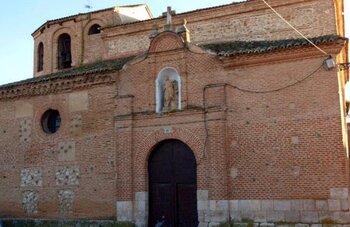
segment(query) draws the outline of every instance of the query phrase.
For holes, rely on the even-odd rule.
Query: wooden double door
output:
[[[148,165],[149,181],[149,227],[193,227],[198,226],[197,202],[196,171],[196,161],[192,151],[186,144],[178,140],[165,140],[156,147],[150,156]]]

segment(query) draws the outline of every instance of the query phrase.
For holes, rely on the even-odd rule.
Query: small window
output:
[[[60,128],[61,122],[61,118],[59,113],[57,110],[49,109],[43,115],[41,119],[41,123],[43,131],[48,134],[52,134],[56,132]]]
[[[91,35],[100,33],[101,32],[100,28],[101,30],[101,26],[99,24],[95,24],[91,26],[88,32],[88,35]]]
[[[38,46],[37,59],[38,57],[37,66],[37,71],[39,72],[43,70],[43,66],[44,52],[44,47],[42,42],[40,42]]]

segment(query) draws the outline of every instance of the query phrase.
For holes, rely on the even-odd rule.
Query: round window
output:
[[[42,128],[46,133],[51,134],[55,133],[60,127],[61,122],[61,118],[59,113],[57,110],[49,109],[43,115],[41,119],[41,122]]]

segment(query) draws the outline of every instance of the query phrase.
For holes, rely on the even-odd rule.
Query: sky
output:
[[[92,5],[92,11],[110,7],[117,6],[145,3],[150,7],[154,17],[158,17],[165,11],[167,6],[171,6],[178,13],[184,12],[192,10],[231,3],[234,0],[202,0],[198,1],[180,0],[174,1],[170,0],[95,0],[9,0],[1,2],[0,25],[3,29],[0,38],[1,45],[0,58],[0,85],[33,77],[33,68],[34,42],[32,38],[31,33],[48,20],[59,18],[80,13],[86,13],[87,9],[84,5]],[[350,0],[344,0],[347,6],[346,10],[350,15]],[[346,21],[347,26],[347,31],[350,31],[350,18],[348,14]],[[350,32],[347,36],[349,38]]]

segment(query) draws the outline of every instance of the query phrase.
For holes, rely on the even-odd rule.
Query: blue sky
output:
[[[174,1],[166,0],[153,0],[149,1],[135,0],[126,0],[122,1],[110,0],[22,0],[2,1],[0,19],[0,25],[3,29],[0,38],[1,43],[0,66],[0,84],[8,83],[33,77],[33,40],[30,34],[38,27],[48,20],[85,12],[88,10],[83,7],[87,4],[94,6],[92,10],[97,10],[118,5],[127,5],[145,3],[150,7],[154,17],[160,16],[166,9],[167,6],[171,6],[178,13],[196,9],[225,4],[229,4],[233,0],[217,0],[213,1],[205,0],[198,1],[178,0]],[[344,1],[350,5],[349,0]]]

